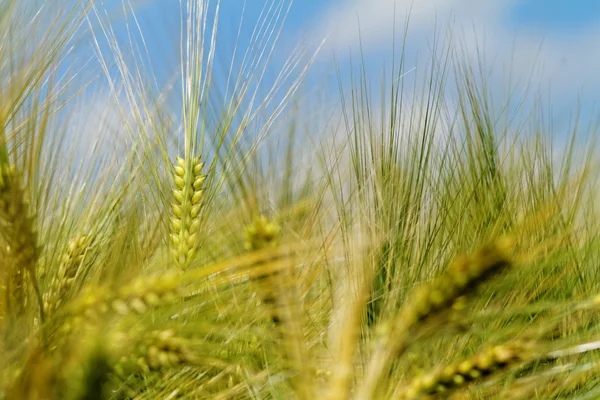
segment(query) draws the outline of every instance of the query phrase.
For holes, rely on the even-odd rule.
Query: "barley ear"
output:
[[[175,186],[172,192],[171,215],[170,221],[171,251],[174,262],[180,269],[185,270],[189,265],[197,250],[198,242],[198,234],[200,226],[200,213],[202,205],[203,187],[206,175],[202,174],[203,163],[199,157],[194,158],[191,163],[178,157],[174,166],[174,180]]]
[[[27,288],[25,276],[28,275],[38,300],[40,308],[40,315],[44,320],[44,314],[42,298],[39,288],[35,269],[38,255],[36,234],[29,203],[21,186],[19,173],[14,165],[0,164],[0,233],[2,237],[0,252],[7,272],[5,288],[7,308],[13,315],[23,315],[30,301],[27,297]]]

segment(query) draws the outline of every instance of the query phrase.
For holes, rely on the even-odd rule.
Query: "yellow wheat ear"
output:
[[[277,247],[278,243],[279,226],[273,222],[268,220],[265,216],[260,216],[255,218],[252,224],[246,227],[245,232],[246,239],[245,248],[249,251],[255,251]],[[270,308],[272,322],[276,324],[281,323],[281,317],[277,311],[279,307],[278,302],[279,295],[278,288],[281,287],[281,271],[269,274],[262,274],[256,277],[255,281],[257,284],[258,294],[263,304]]]
[[[202,174],[203,164],[199,156],[193,159],[191,165],[183,159],[178,157],[174,166],[174,177],[175,187],[173,190],[173,200],[171,205],[172,213],[170,221],[172,252],[172,256],[175,263],[180,269],[185,270],[189,265],[197,250],[198,242],[198,233],[200,226],[200,213],[202,205],[203,187],[206,175]]]
[[[278,243],[276,240],[280,230],[278,225],[270,221],[264,216],[260,216],[255,219],[253,223],[247,227],[245,232],[246,238],[245,246],[247,250],[254,251],[264,249],[270,247],[276,247]]]
[[[27,299],[26,281],[25,276],[29,274],[40,303],[41,297],[37,283],[35,267],[37,259],[37,246],[36,233],[34,229],[33,218],[30,212],[30,207],[20,182],[20,176],[15,166],[5,164],[0,166],[0,234],[2,238],[0,249],[3,270],[6,271],[5,282],[6,297],[8,310],[15,315],[23,315],[27,306],[32,303]],[[43,315],[43,308],[40,313]]]
[[[263,305],[269,310],[272,323],[278,328],[277,332],[282,348],[282,357],[296,376],[292,379],[292,383],[297,393],[303,393],[299,398],[308,398],[312,392],[312,375],[308,367],[308,357],[306,353],[302,321],[303,311],[296,292],[296,278],[290,268],[284,268],[265,273],[259,273],[253,280],[256,285],[257,293]],[[245,230],[246,239],[245,246],[248,251],[257,251],[273,249],[273,258],[277,257],[278,249],[281,244],[281,227],[274,221],[264,216],[258,216]]]

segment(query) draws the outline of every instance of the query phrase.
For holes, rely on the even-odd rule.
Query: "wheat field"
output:
[[[312,107],[301,106],[307,76],[320,46],[292,49],[283,68],[267,69],[291,2],[270,0],[246,49],[233,47],[224,68],[220,56],[226,47],[217,40],[218,0],[181,0],[181,35],[176,83],[161,88],[145,58],[145,33],[128,23],[129,51],[117,36],[120,21],[110,18],[100,1],[0,0],[0,399],[491,399],[600,399],[600,299],[600,216],[597,211],[597,126],[574,123],[562,141],[552,137],[544,105],[510,100],[498,105],[484,69],[449,41],[435,42],[428,63],[418,67],[414,83],[406,82],[403,50],[382,82],[371,80],[359,67],[339,89],[337,120],[318,132],[305,132]],[[135,6],[123,1],[123,10],[135,17]]]

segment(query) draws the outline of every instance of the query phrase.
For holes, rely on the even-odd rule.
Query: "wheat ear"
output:
[[[307,358],[304,347],[304,339],[302,323],[302,312],[293,292],[297,288],[290,282],[294,282],[294,278],[289,269],[281,269],[267,274],[259,274],[254,280],[258,285],[258,293],[263,303],[270,309],[272,321],[278,328],[284,359],[289,362],[292,370],[296,371],[297,375],[293,380],[292,384],[301,395],[302,398],[310,398],[312,378],[307,367]],[[254,219],[253,224],[246,228],[246,248],[250,251],[262,251],[272,248],[276,258],[278,253],[280,228],[274,221],[271,221],[264,216],[260,216]]]
[[[70,241],[65,252],[57,273],[52,283],[51,289],[45,293],[44,300],[44,306],[47,314],[50,314],[58,308],[61,304],[71,288],[88,249],[89,243],[89,237],[84,235],[75,238]]]
[[[149,278],[145,277],[139,278],[116,291],[98,287],[88,289],[70,305],[67,311],[73,315],[85,315],[92,317],[112,311],[120,315],[126,315],[132,313],[142,314],[149,310],[172,302],[178,297],[180,289],[180,278],[174,273],[169,272],[158,276]]]
[[[254,251],[277,247],[278,243],[277,239],[280,229],[278,225],[263,216],[255,217],[255,221],[245,229],[246,241],[245,246],[248,251]],[[276,324],[281,323],[281,317],[278,312],[278,294],[275,289],[281,285],[281,270],[275,273],[260,275],[254,279],[258,286],[258,293],[263,304],[269,307],[272,321]]]
[[[200,157],[194,158],[190,166],[184,159],[178,157],[174,166],[174,179],[175,187],[173,190],[173,201],[171,205],[172,214],[170,220],[172,251],[173,260],[180,269],[185,270],[189,265],[197,250],[198,242],[198,233],[200,226],[200,213],[202,204],[203,192],[203,186],[206,176],[202,172],[204,163],[202,163]]]
[[[470,383],[493,374],[497,374],[531,358],[529,347],[518,341],[488,348],[468,359],[455,362],[449,365],[437,368],[432,372],[414,379],[406,391],[400,394],[399,398],[409,400],[425,398],[443,393],[447,395],[452,391],[465,387]]]
[[[380,378],[387,370],[391,360],[399,357],[410,346],[410,339],[417,334],[418,327],[434,316],[450,308],[459,298],[472,292],[482,283],[488,280],[495,274],[512,265],[510,253],[514,245],[512,238],[504,237],[482,247],[474,254],[470,256],[457,258],[450,266],[446,272],[429,284],[425,284],[418,288],[414,296],[410,297],[399,313],[387,335],[379,342],[367,368],[365,380],[359,394],[359,398],[371,398],[377,387]]]
[[[188,339],[176,335],[175,329],[167,329],[166,330],[154,331],[144,337],[135,347],[133,351],[130,355],[122,357],[116,367],[117,371],[121,372],[125,375],[125,371],[129,369],[128,366],[136,365],[135,367],[146,373],[164,368],[187,365],[192,365],[196,363],[196,359],[189,348]]]
[[[20,182],[20,176],[15,166],[4,164],[0,166],[0,233],[4,239],[0,250],[2,254],[5,271],[8,271],[6,281],[7,307],[18,316],[23,314],[28,303],[25,276],[28,273],[39,303],[41,316],[44,320],[43,302],[36,276],[37,246],[36,233],[34,229],[33,217],[30,213],[30,207]]]

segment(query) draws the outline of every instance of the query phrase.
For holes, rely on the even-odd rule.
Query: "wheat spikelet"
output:
[[[199,157],[194,158],[189,166],[185,159],[178,157],[174,169],[174,177],[175,187],[173,190],[173,201],[171,205],[172,214],[170,220],[172,251],[173,260],[179,268],[185,270],[195,254],[197,249],[198,233],[200,226],[200,212],[202,204],[203,191],[202,187],[207,175],[202,174],[202,169],[204,164]]]
[[[455,362],[447,366],[436,368],[433,372],[414,379],[407,390],[400,394],[399,398],[409,400],[425,398],[442,393],[446,395],[451,391],[462,388],[472,382],[495,373],[499,373],[517,364],[530,359],[530,351],[529,347],[519,342],[515,342],[506,344],[494,346],[483,351],[468,359]]]
[[[7,292],[7,301],[8,309],[19,315],[23,313],[28,303],[25,279],[25,274],[30,274],[36,294],[40,295],[35,272],[35,266],[37,259],[37,252],[36,233],[33,226],[33,220],[25,194],[21,186],[19,173],[14,165],[10,166],[5,164],[0,166],[0,231],[3,241],[0,248],[3,270],[7,271],[5,287]]]
[[[44,295],[44,305],[47,315],[56,310],[61,304],[71,288],[82,263],[89,246],[89,237],[84,235],[75,238],[70,241],[68,245],[62,261],[58,268],[58,272],[53,280],[51,289]]]

